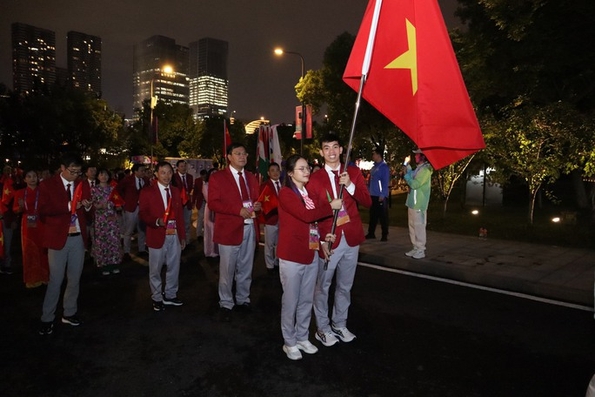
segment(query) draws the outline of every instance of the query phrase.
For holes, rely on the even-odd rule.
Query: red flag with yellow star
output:
[[[358,92],[363,69],[368,66],[365,58],[372,45],[371,56],[362,95],[368,102],[394,123],[412,139],[424,153],[434,168],[439,169],[463,158],[485,147],[484,141],[459,68],[440,10],[437,0],[370,0],[342,79],[352,88]]]
[[[261,193],[257,201],[262,202],[262,210],[263,214],[267,214],[273,210],[278,207],[278,200],[277,196],[267,183]]]
[[[5,206],[9,205],[10,202],[14,195],[15,190],[14,189],[13,185],[12,180],[7,178],[5,180],[2,188],[1,201]]]
[[[115,186],[112,186],[112,189],[108,198],[109,201],[112,201],[115,207],[120,207],[124,206],[125,202],[118,192]]]

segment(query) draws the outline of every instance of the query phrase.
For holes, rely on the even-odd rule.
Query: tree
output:
[[[467,157],[439,170],[434,173],[438,190],[444,203],[443,206],[443,215],[444,217],[447,211],[449,198],[457,182],[459,181],[460,177],[464,175],[469,165],[475,157],[476,155],[474,154]]]
[[[483,125],[486,141],[486,153],[496,168],[495,176],[500,183],[505,184],[511,175],[519,177],[526,182],[529,192],[529,206],[528,221],[532,225],[537,194],[544,183],[555,181],[563,171],[569,171],[577,166],[573,160],[574,154],[581,143],[573,133],[583,128],[581,124],[569,118],[569,108],[560,102],[538,108],[534,107],[522,107],[513,109],[501,120],[492,119]]]

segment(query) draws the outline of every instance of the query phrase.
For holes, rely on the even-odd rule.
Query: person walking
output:
[[[170,184],[174,173],[173,168],[170,163],[165,161],[157,164],[155,175],[157,182],[141,192],[139,203],[139,217],[147,226],[147,245],[149,249],[149,280],[154,311],[163,311],[166,305],[171,306],[180,306],[184,303],[178,299],[179,276],[181,252],[186,247],[186,242],[184,216],[179,189]],[[164,264],[167,268],[165,278],[165,285],[163,285],[161,273]]]
[[[320,154],[325,160],[324,168],[311,175],[308,189],[313,195],[327,197],[328,201],[339,197],[340,185],[344,185],[343,205],[338,212],[335,233],[337,237],[333,244],[323,244],[320,253],[320,263],[315,291],[314,310],[318,329],[315,337],[325,346],[332,346],[338,342],[338,338],[343,342],[350,342],[356,337],[347,327],[348,310],[351,302],[351,289],[353,285],[358,260],[359,246],[365,239],[358,206],[369,208],[371,204],[371,199],[364,179],[360,170],[356,166],[341,167],[342,143],[337,135],[330,133],[321,138]],[[325,235],[331,232],[333,217],[318,222],[321,235]],[[329,315],[329,292],[335,275],[335,292],[332,313],[332,321]]]
[[[383,150],[379,148],[374,148],[372,156],[374,165],[370,171],[369,190],[372,202],[370,209],[370,220],[366,239],[376,239],[375,232],[378,221],[380,221],[382,236],[380,241],[387,241],[388,231],[389,233],[388,222],[388,199],[390,196],[390,189],[389,185],[390,173],[389,167],[383,158]]]
[[[412,245],[412,249],[404,254],[415,259],[421,259],[425,257],[426,241],[427,212],[431,190],[431,177],[434,170],[420,148],[412,151],[415,155],[416,168],[412,169],[410,162],[410,156],[406,156],[402,169],[403,177],[410,189],[406,200],[406,205],[408,208],[408,221],[409,235]]]
[[[276,253],[276,249],[278,240],[278,209],[276,206],[268,208],[266,204],[262,202],[263,210],[262,217],[264,225],[265,249],[265,265],[268,272],[274,272],[278,270],[279,260]],[[279,164],[273,162],[269,164],[267,173],[270,178],[262,184],[260,188],[261,197],[265,191],[265,199],[267,194],[277,197],[281,188],[280,178],[281,172]],[[276,202],[279,200],[273,200]]]
[[[124,200],[124,204],[122,216],[123,248],[124,253],[123,260],[127,261],[131,259],[130,254],[132,236],[136,228],[137,233],[138,253],[139,257],[146,257],[147,255],[145,244],[145,228],[139,218],[138,214],[139,210],[138,205],[140,192],[145,186],[149,186],[149,180],[146,176],[145,170],[145,166],[141,164],[134,164],[132,167],[132,172],[121,181],[119,183],[117,188],[121,198]]]
[[[39,333],[44,336],[53,333],[53,323],[65,274],[67,279],[63,300],[63,312],[61,322],[73,326],[78,326],[82,323],[78,315],[78,299],[81,275],[83,268],[87,235],[86,231],[88,214],[92,204],[89,197],[84,195],[79,177],[81,174],[82,160],[79,156],[66,154],[61,161],[60,173],[42,182],[39,187],[39,212],[44,228],[43,244],[48,250],[49,272],[49,280],[44,299]]]
[[[101,269],[102,275],[119,274],[120,272],[119,266],[122,260],[122,248],[120,242],[120,237],[116,207],[115,203],[110,199],[114,188],[110,181],[110,175],[108,170],[102,168],[97,171],[98,184],[91,189],[91,199],[93,203],[94,209],[92,255],[95,261],[97,267]]]
[[[258,235],[255,225],[256,212],[261,211],[261,203],[257,201],[259,194],[259,186],[256,177],[244,169],[247,162],[248,154],[244,145],[237,143],[231,143],[227,149],[228,168],[210,175],[208,191],[208,206],[215,213],[214,242],[219,244],[219,295],[220,317],[222,321],[229,321],[231,311],[236,305],[238,310],[251,311],[250,292],[254,255]],[[232,289],[235,279],[235,301]]]
[[[39,195],[38,178],[37,173],[33,170],[28,170],[25,174],[25,179],[26,187],[15,192],[13,209],[15,213],[21,216],[21,241],[23,273],[23,278],[26,288],[35,288],[48,283],[49,277],[48,250],[42,246],[43,238],[43,225],[40,220],[39,211]]]
[[[192,222],[192,209],[193,211],[192,193],[194,185],[194,177],[189,173],[187,171],[188,166],[186,160],[178,160],[176,164],[176,171],[172,180],[172,184],[180,190],[183,209],[184,218],[186,241],[187,246],[191,244],[191,235],[190,230]]]
[[[204,200],[204,227],[203,248],[205,257],[210,258],[218,257],[219,253],[218,244],[214,243],[213,238],[214,231],[215,213],[209,208],[208,201],[208,191],[209,181],[212,174],[218,171],[215,167],[208,171],[202,188],[203,192],[202,193]]]
[[[283,350],[289,359],[298,360],[302,358],[301,351],[312,355],[319,350],[309,341],[308,332],[311,318],[315,288],[319,267],[319,252],[321,239],[318,228],[318,220],[333,216],[332,210],[339,210],[342,205],[342,199],[334,199],[329,203],[325,196],[319,197],[312,195],[306,188],[311,172],[307,161],[299,155],[293,155],[286,160],[286,186],[279,192],[279,240],[277,251],[279,258],[279,273],[283,290],[281,316],[281,329],[284,341]],[[328,233],[322,241],[333,243],[336,237]]]

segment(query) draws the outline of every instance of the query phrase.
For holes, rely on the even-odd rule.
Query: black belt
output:
[[[82,234],[79,232],[75,233],[68,233],[68,236],[71,237],[78,236]]]

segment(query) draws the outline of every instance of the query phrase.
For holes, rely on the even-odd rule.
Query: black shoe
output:
[[[164,305],[173,306],[179,306],[183,305],[183,302],[181,301],[176,297],[172,298],[173,299],[168,299],[164,297],[163,298],[163,303]]]
[[[386,242],[387,240],[387,236],[382,236],[381,240],[379,241]]]
[[[61,322],[62,320],[62,323],[71,325],[72,326],[79,326],[81,323],[80,319],[75,315],[71,316],[63,316]]]
[[[244,302],[244,303],[237,305],[234,308],[235,311],[241,312],[248,313],[252,311],[252,307],[250,303],[248,302]]]
[[[138,257],[143,258],[148,258],[149,255],[147,251],[139,251],[137,255]]]
[[[131,261],[132,259],[130,254],[129,253],[125,253],[123,256],[122,261],[124,262]]]
[[[53,330],[53,322],[41,322],[41,325],[39,331],[39,335],[43,335],[43,336],[52,334]]]
[[[374,234],[370,234],[370,233],[366,235],[365,238],[366,239],[376,239],[376,238]]]
[[[161,301],[153,301],[153,310],[156,311],[163,311],[165,310],[165,306],[163,302]]]
[[[231,309],[225,308],[226,307],[221,307],[219,308],[218,317],[220,322],[230,322],[231,320]]]
[[[11,267],[1,267],[0,270],[0,274],[3,274],[10,275],[14,274],[14,272]]]

